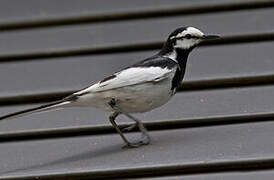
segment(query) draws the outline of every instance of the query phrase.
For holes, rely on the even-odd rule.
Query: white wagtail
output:
[[[111,123],[126,144],[126,147],[137,147],[141,145],[149,144],[150,138],[142,122],[129,114],[134,113],[141,113],[149,111],[155,108],[159,107],[168,102],[175,93],[177,89],[180,85],[183,79],[185,72],[188,55],[199,43],[205,40],[219,38],[215,35],[205,35],[199,30],[193,27],[181,27],[171,33],[160,52],[155,55],[130,66],[102,80],[59,101],[51,103],[34,108],[14,113],[1,117],[0,120],[2,120],[54,109],[61,109],[67,107],[92,107],[102,109],[113,113],[108,117]],[[129,131],[136,127],[138,127],[142,134],[141,139],[136,142],[129,142],[122,132]],[[136,123],[124,129],[120,129],[115,122],[116,117],[120,114],[123,114]]]

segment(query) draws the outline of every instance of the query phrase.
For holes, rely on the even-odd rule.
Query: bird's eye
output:
[[[186,34],[185,37],[186,39],[190,39],[191,37],[191,35],[190,34]]]

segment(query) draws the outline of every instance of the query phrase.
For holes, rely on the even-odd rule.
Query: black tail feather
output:
[[[66,102],[62,100],[60,101],[59,101],[47,104],[37,107],[33,108],[20,111],[13,113],[0,117],[0,120],[4,120],[19,116],[30,113],[34,112],[38,112],[39,110],[43,111],[41,110],[49,108],[55,105],[57,105],[63,102]]]

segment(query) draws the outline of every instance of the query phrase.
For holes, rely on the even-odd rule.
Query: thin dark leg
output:
[[[125,143],[126,145],[123,147],[128,147],[130,148],[137,147],[140,145],[137,145],[134,143],[129,142],[124,135],[118,126],[115,121],[116,117],[121,113],[117,111],[116,111],[111,115],[110,114],[109,119],[111,123],[121,137]],[[113,102],[112,101],[109,103],[111,107],[113,106]]]
[[[109,119],[111,123],[116,130],[119,134],[123,140],[127,145],[130,144],[129,142],[123,134],[118,126],[115,121],[116,117],[121,113],[118,112],[114,112],[113,114],[109,116]]]
[[[119,110],[118,108],[119,111],[130,119],[132,119],[134,122],[135,120],[135,122],[142,134],[142,137],[141,140],[137,143],[141,145],[146,145],[150,143],[150,138],[146,129],[141,121],[129,114],[125,112],[124,113],[121,109]],[[128,128],[131,128],[135,125],[133,125]]]
[[[150,138],[145,127],[144,126],[141,122],[141,121],[129,114],[125,112],[120,108],[116,105],[116,101],[113,99],[112,99],[109,104],[115,110],[123,114],[137,123],[129,127],[131,131],[135,126],[139,126],[138,127],[142,134],[142,138],[136,143],[128,143],[128,141],[127,140],[127,145],[130,145],[136,147],[143,145],[146,145],[150,143]],[[124,136],[118,126],[116,125],[120,132],[117,132],[121,135],[122,139]],[[115,121],[114,123],[116,124]]]

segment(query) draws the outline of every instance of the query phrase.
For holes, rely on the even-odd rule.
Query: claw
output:
[[[122,147],[125,148],[135,148],[139,147],[143,145],[148,145],[150,142],[150,137],[148,136],[143,135],[140,140],[139,140],[136,142],[128,143],[124,146]]]
[[[141,139],[140,139],[139,143],[143,145],[148,145],[150,142],[150,137],[147,135],[142,135]]]
[[[130,148],[136,148],[140,146],[141,145],[138,145],[134,143],[129,143],[127,144],[122,147],[123,149]]]

